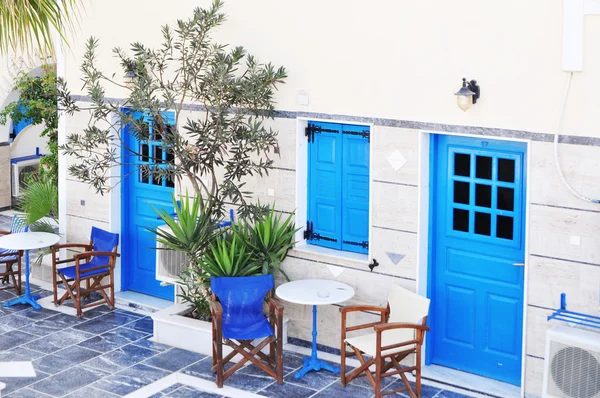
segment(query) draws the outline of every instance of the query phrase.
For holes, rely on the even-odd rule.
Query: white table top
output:
[[[354,289],[350,286],[340,282],[332,280],[308,279],[294,281],[282,284],[276,290],[276,295],[283,300],[293,303],[309,305],[319,305],[334,304],[346,301],[353,297],[355,293]]]
[[[16,233],[0,236],[0,248],[4,249],[21,250],[39,249],[51,246],[59,242],[60,236],[55,234],[43,232],[24,232],[20,233]]]

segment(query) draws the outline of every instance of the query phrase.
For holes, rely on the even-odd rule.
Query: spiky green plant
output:
[[[260,265],[262,274],[267,274],[276,272],[280,273],[289,281],[287,274],[281,269],[280,265],[286,256],[288,251],[296,243],[293,239],[295,234],[298,230],[293,223],[293,213],[283,220],[281,213],[276,212],[273,204],[268,212],[260,217],[252,224],[246,223],[236,228],[237,233],[245,242],[251,250],[251,261]]]
[[[204,200],[198,195],[190,199],[188,192],[179,204],[177,198],[172,194],[172,200],[176,215],[173,217],[169,212],[164,209],[157,209],[153,207],[154,210],[170,229],[170,232],[162,229],[148,229],[152,232],[157,235],[157,241],[163,245],[165,249],[169,249],[181,252],[185,254],[188,260],[188,266],[198,267],[202,268],[200,261],[201,256],[215,237],[218,232],[217,228],[218,222],[213,220],[211,202]]]
[[[253,262],[250,250],[244,240],[233,230],[229,230],[222,233],[215,241],[211,243],[209,248],[205,253],[202,259],[204,269],[210,276],[223,277],[221,276],[236,277],[260,275],[260,264]]]
[[[18,208],[24,212],[23,219],[32,231],[48,232],[53,233],[55,229],[48,218],[52,219],[56,224],[58,221],[58,189],[51,179],[43,178],[31,178],[27,183],[23,191],[23,195],[18,204]]]

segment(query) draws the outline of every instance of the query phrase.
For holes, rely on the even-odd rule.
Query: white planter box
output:
[[[202,354],[212,356],[212,327],[211,323],[182,316],[191,310],[189,304],[176,304],[154,313],[152,316],[154,327],[154,336],[152,340],[158,343],[175,347]],[[283,344],[287,344],[287,332],[288,318],[284,317],[283,324]],[[227,355],[231,350],[228,346],[223,346],[223,355]],[[262,351],[267,352],[268,346]]]

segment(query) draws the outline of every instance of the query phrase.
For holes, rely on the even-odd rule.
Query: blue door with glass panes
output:
[[[315,122],[309,122],[306,131],[308,143],[308,217],[305,236],[308,243],[339,250],[361,253],[368,253],[369,226],[369,207],[370,131],[368,126]]]
[[[162,224],[153,208],[159,209],[163,208],[170,212],[173,210],[171,196],[174,190],[173,180],[152,173],[140,172],[139,165],[144,164],[148,166],[147,170],[154,168],[166,168],[173,159],[173,155],[163,143],[163,135],[170,128],[155,123],[147,116],[136,114],[147,133],[140,137],[132,132],[131,126],[124,126],[123,133],[125,144],[135,155],[125,152],[124,156],[122,198],[122,289],[134,291],[170,300],[174,299],[174,286],[160,286],[160,282],[156,280],[156,264],[155,235],[145,228],[154,228]],[[173,124],[174,120],[172,113],[167,113],[164,117],[166,122]]]
[[[521,379],[524,276],[525,175],[526,145],[521,143],[438,135],[434,139],[432,158],[433,183],[431,192],[432,214],[432,228],[430,294],[432,301],[429,343],[428,362],[449,367],[518,385]]]

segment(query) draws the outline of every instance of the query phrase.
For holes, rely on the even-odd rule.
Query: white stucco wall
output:
[[[429,183],[421,162],[428,160],[419,143],[422,131],[475,132],[459,126],[474,126],[531,132],[529,148],[529,254],[527,258],[525,377],[524,393],[540,397],[544,356],[543,345],[548,315],[559,306],[559,292],[568,292],[570,309],[600,316],[600,225],[598,205],[583,202],[570,194],[557,176],[550,137],[540,134],[557,132],[558,118],[567,75],[561,67],[562,1],[535,0],[494,3],[467,0],[460,2],[439,1],[367,3],[343,0],[290,2],[229,0],[224,7],[229,19],[216,35],[220,41],[243,46],[263,60],[287,67],[290,77],[276,96],[278,110],[312,112],[343,123],[349,117],[369,117],[374,123],[372,131],[373,181],[371,254],[381,265],[370,273],[365,263],[294,250],[283,266],[293,279],[321,277],[333,278],[326,263],[347,267],[337,279],[352,284],[358,293],[352,302],[384,304],[389,284],[394,283],[416,290],[426,263],[420,255],[425,250],[417,209],[423,206],[419,191]],[[161,24],[189,16],[194,6],[208,6],[209,1],[180,1],[177,7],[160,7],[159,2],[96,0],[87,5],[80,32],[66,55],[66,76],[73,94],[80,94],[80,63],[86,38],[91,35],[100,38],[98,67],[109,74],[121,70],[111,51],[116,45],[126,48],[134,41],[159,45]],[[561,162],[568,180],[587,196],[600,198],[600,140],[600,97],[596,95],[600,84],[600,16],[588,16],[584,27],[584,71],[574,74],[565,113],[563,133],[588,138],[577,141],[579,145],[560,144]],[[303,175],[297,168],[297,119],[278,118],[270,124],[280,133],[281,156],[274,156],[276,168],[267,178],[250,180],[248,186],[263,203],[274,200],[281,211],[297,210],[297,187]],[[108,196],[100,197],[69,176],[67,183],[68,241],[87,239],[91,225],[119,228],[109,215],[118,204]],[[337,306],[320,308],[320,343],[339,346],[339,318]],[[465,114],[456,106],[454,92],[458,90],[462,77],[479,80],[482,94],[477,104]],[[310,340],[311,318],[310,307],[286,305],[291,336]],[[66,134],[82,131],[89,117],[85,113],[66,118]],[[396,174],[384,160],[396,148],[407,158],[407,164]],[[373,118],[434,123],[431,127],[387,127]],[[300,89],[310,92],[309,106],[296,105],[296,91]],[[396,266],[384,254],[389,251],[406,255]],[[106,95],[119,98],[125,93],[110,87]],[[484,130],[475,133],[503,135],[502,131]],[[571,236],[579,236],[582,244],[571,245]],[[268,188],[274,189],[275,197],[267,196]],[[519,137],[519,132],[512,131],[508,137]]]

